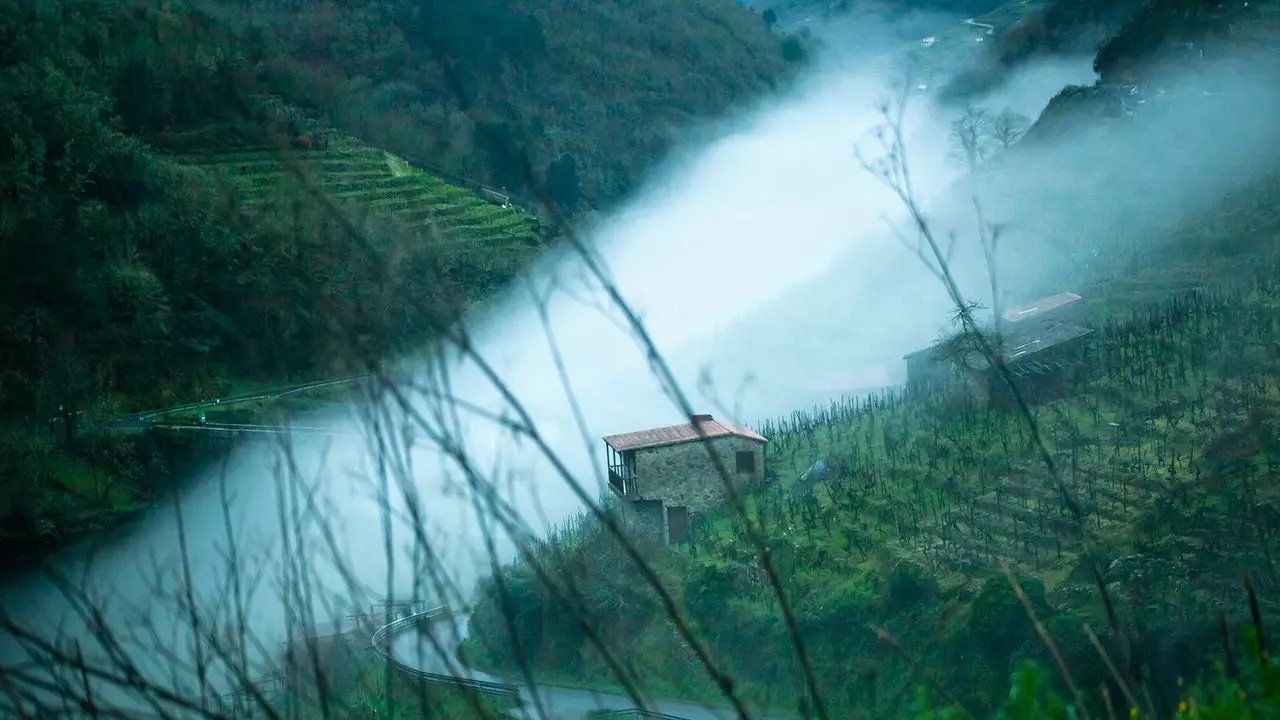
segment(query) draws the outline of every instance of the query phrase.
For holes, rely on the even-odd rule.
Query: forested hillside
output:
[[[1252,65],[1264,60],[1258,53],[1269,54],[1271,62],[1280,57],[1280,4],[1273,0],[1255,0],[1248,2],[1233,0],[1146,0],[1115,36],[1100,46],[1095,62],[1095,68],[1107,83],[1139,81],[1165,67],[1172,67],[1181,71],[1194,70],[1196,63],[1211,62],[1226,55],[1245,56]]]
[[[124,412],[231,394],[242,388],[349,374],[397,349],[410,349],[513,274],[548,238],[538,222],[421,170],[440,165],[466,181],[525,190],[516,160],[525,152],[556,198],[571,211],[585,205],[582,195],[615,198],[661,157],[681,128],[746,102],[783,77],[780,44],[756,17],[727,0],[617,5],[565,2],[239,3],[0,0],[0,316],[0,548],[59,542],[144,503],[193,450],[167,454],[152,435],[98,432],[92,422]]]
[[[783,43],[760,19],[730,0],[645,0],[623,3],[576,0],[375,0],[371,2],[219,1],[218,16],[251,39],[265,85],[374,144],[409,156],[430,158],[454,172],[524,194],[526,181],[511,151],[526,153],[536,173],[547,173],[556,197],[571,206],[616,200],[662,157],[692,121],[713,117],[749,102],[781,81],[785,70]]]

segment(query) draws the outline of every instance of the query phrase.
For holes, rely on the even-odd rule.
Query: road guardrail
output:
[[[445,674],[426,672],[404,664],[395,659],[385,646],[386,639],[398,631],[424,621],[451,616],[447,607],[442,606],[407,616],[383,626],[373,633],[372,644],[374,651],[401,673],[431,684],[455,687],[497,697],[506,697],[518,705],[521,701],[518,688],[510,685]]]

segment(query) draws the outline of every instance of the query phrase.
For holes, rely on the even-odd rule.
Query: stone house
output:
[[[623,501],[624,520],[637,536],[665,545],[686,542],[692,517],[720,506],[728,497],[724,478],[719,474],[713,453],[735,487],[744,489],[761,484],[764,478],[764,448],[768,439],[744,427],[703,414],[691,416],[689,423],[604,437],[610,489]]]

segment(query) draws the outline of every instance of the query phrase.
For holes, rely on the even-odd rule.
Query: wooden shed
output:
[[[1068,389],[1069,383],[1084,358],[1084,349],[1093,332],[1090,328],[1061,320],[1029,318],[1008,325],[999,341],[993,335],[989,340],[1000,353],[1000,362],[1014,378],[1026,399],[1041,400],[1059,396]],[[963,385],[983,403],[1000,402],[1008,397],[1008,382],[977,344],[961,334],[907,356],[908,386],[914,390],[935,389]]]

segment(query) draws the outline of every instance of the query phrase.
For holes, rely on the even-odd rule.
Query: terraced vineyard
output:
[[[1084,372],[1065,395],[1035,408],[1037,423],[1060,478],[1081,511],[1073,513],[1035,446],[1027,423],[1017,412],[986,410],[960,394],[905,398],[897,394],[865,403],[843,403],[759,428],[769,438],[768,461],[779,480],[749,499],[753,514],[771,538],[794,551],[795,567],[820,570],[831,560],[873,562],[878,553],[910,558],[941,576],[958,580],[996,570],[1002,562],[1043,578],[1051,588],[1064,582],[1079,564],[1083,530],[1115,556],[1133,554],[1175,559],[1195,573],[1231,575],[1262,564],[1259,528],[1275,527],[1280,514],[1278,491],[1271,479],[1280,461],[1280,304],[1274,300],[1280,287],[1273,278],[1249,288],[1173,299],[1150,314],[1101,327]],[[701,521],[697,550],[708,558],[752,556],[740,523],[722,516]],[[813,483],[797,480],[819,458],[828,464],[827,477]]]
[[[317,188],[357,212],[365,211],[393,220],[405,228],[431,234],[439,242],[496,248],[538,246],[542,241],[542,229],[535,217],[478,191],[448,183],[389,154],[350,138],[335,138],[322,149],[290,151],[285,157],[279,147],[247,147],[224,151],[187,153],[183,158],[229,184],[237,200],[250,210],[268,203],[281,187],[297,176],[284,163],[294,161]]]

